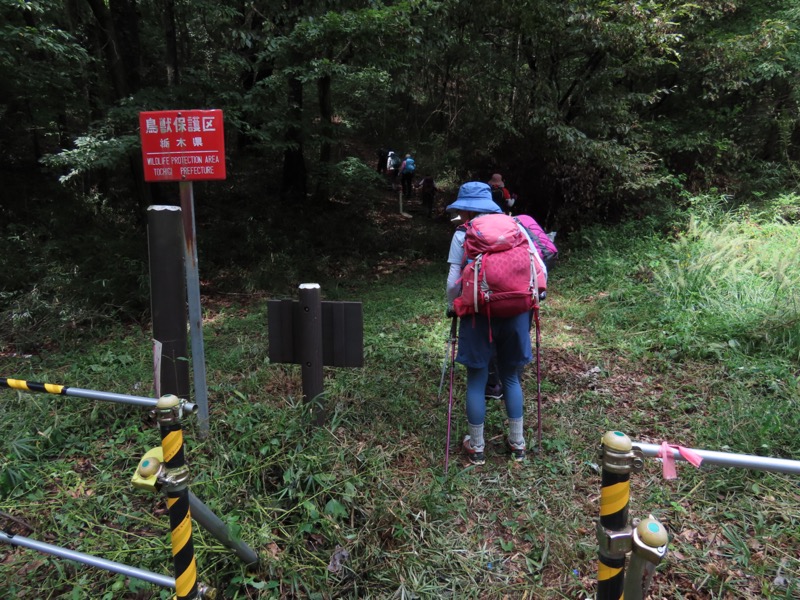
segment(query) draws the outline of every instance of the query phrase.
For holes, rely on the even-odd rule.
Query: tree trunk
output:
[[[287,145],[284,155],[284,160],[281,190],[281,199],[284,204],[295,204],[302,207],[307,191],[307,173],[303,153],[304,144],[302,123],[303,103],[303,84],[298,78],[292,77],[289,81],[288,110],[289,124],[286,131],[285,138]]]
[[[333,116],[331,86],[331,75],[326,75],[317,80],[317,85],[320,115],[322,140],[320,145],[319,168],[317,175],[317,186],[315,195],[317,203],[321,205],[328,200],[330,192],[330,174],[332,154],[333,124]]]
[[[126,74],[119,41],[111,14],[103,0],[86,0],[105,38],[103,46],[116,99],[126,98],[129,92],[128,80]]]
[[[165,62],[167,82],[168,86],[180,85],[180,72],[179,65],[174,0],[165,0],[163,19],[163,23],[166,49],[165,56]]]
[[[115,97],[118,101],[125,98],[134,90],[139,78],[130,76],[123,56],[127,55],[129,64],[138,64],[138,18],[131,5],[125,1],[116,3],[114,10],[123,16],[124,34],[119,36],[112,14],[103,0],[87,0],[100,29],[100,33],[104,36],[102,40]],[[146,207],[153,202],[149,187],[145,185],[140,155],[131,154],[128,158],[129,172],[137,193],[136,197],[138,209],[136,214],[140,224],[146,224]],[[128,40],[128,50],[123,51],[120,39]]]
[[[141,87],[140,74],[141,52],[139,38],[139,17],[135,0],[109,0],[109,9],[119,44],[118,51],[122,61],[123,74],[129,94],[135,92]]]

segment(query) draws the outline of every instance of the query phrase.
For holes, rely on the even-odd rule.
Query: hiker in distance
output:
[[[412,184],[416,166],[413,158],[411,154],[407,154],[401,163],[399,170],[401,182],[403,198],[408,199],[412,196]]]
[[[493,201],[495,202],[503,213],[510,214],[511,207],[515,204],[515,199],[506,187],[503,179],[501,173],[494,173],[487,183],[490,187]]]
[[[494,316],[488,317],[482,313],[462,314],[459,323],[457,361],[467,368],[466,409],[469,433],[464,438],[462,447],[470,463],[477,465],[485,463],[485,448],[484,427],[486,408],[485,388],[487,383],[490,359],[495,348],[497,355],[497,367],[504,390],[504,401],[509,424],[506,445],[515,461],[524,461],[526,447],[523,431],[523,394],[518,374],[522,367],[532,360],[532,354],[528,310],[524,309],[518,315],[506,317]],[[461,186],[456,200],[445,209],[455,217],[451,220],[458,225],[451,241],[448,259],[449,267],[447,282],[447,315],[454,318],[457,310],[462,313],[462,271],[466,265],[465,240],[473,219],[486,214],[503,214],[500,208],[493,200],[489,185],[482,182],[467,182]]]
[[[389,154],[389,150],[381,146],[376,152],[377,160],[377,165],[376,169],[378,173],[386,175],[387,170],[387,162]]]
[[[429,175],[425,175],[414,186],[420,196],[421,202],[425,212],[428,218],[432,218],[433,214],[436,194],[439,191],[433,177]]]
[[[400,166],[402,161],[397,153],[392,150],[390,150],[387,155],[386,168],[386,172],[387,178],[392,189],[396,191],[396,183]]]

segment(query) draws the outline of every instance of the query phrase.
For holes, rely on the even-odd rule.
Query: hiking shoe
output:
[[[485,456],[483,451],[477,451],[472,445],[470,436],[466,435],[463,441],[462,447],[467,456],[467,457],[471,464],[476,465],[483,465],[485,462]]]
[[[494,385],[487,385],[485,389],[485,397],[488,399],[494,399],[498,400],[503,398],[503,391],[502,384],[499,383]]]
[[[519,462],[523,462],[526,458],[526,449],[524,441],[520,444],[513,444],[510,440],[506,439],[508,449],[514,461]]]

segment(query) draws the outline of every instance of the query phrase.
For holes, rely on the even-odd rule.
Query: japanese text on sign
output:
[[[217,180],[226,178],[225,163],[223,118],[221,110],[185,110],[183,111],[156,111],[140,113],[140,131],[145,181],[170,181]]]

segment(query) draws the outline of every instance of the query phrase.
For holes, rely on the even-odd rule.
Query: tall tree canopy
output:
[[[358,138],[419,148],[429,161],[462,177],[481,176],[499,167],[552,218],[569,223],[580,216],[615,214],[661,194],[683,177],[691,183],[740,184],[745,174],[763,174],[762,161],[779,181],[789,175],[797,146],[797,9],[790,2],[710,1],[695,3],[588,0],[566,3],[525,0],[515,3],[417,0],[398,2],[308,1],[237,3],[135,0],[36,0],[25,2],[6,0],[2,3],[0,148],[4,164],[35,168],[39,159],[85,185],[102,185],[110,203],[132,212],[151,200],[152,190],[138,183],[136,115],[142,110],[184,107],[223,108],[235,149],[230,154],[234,168],[239,157],[262,157],[266,177],[283,181],[267,190],[300,202],[326,200],[330,167],[342,157],[335,150],[342,139]]]

